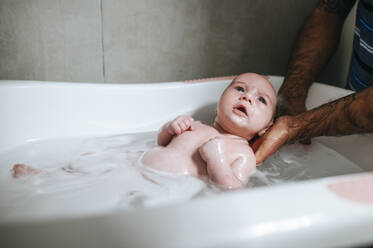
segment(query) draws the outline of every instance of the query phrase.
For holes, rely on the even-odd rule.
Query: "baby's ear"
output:
[[[267,127],[258,132],[259,137],[260,136],[263,136],[266,132],[273,124],[273,119],[268,125]]]

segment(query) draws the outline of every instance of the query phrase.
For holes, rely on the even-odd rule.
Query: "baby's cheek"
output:
[[[253,117],[252,124],[254,125],[260,129],[265,128],[271,123],[272,117],[272,113],[268,111],[261,111],[263,112],[258,112],[255,117],[254,119]]]

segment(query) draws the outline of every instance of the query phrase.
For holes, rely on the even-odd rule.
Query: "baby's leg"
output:
[[[239,188],[243,186],[242,182],[235,176],[229,161],[230,160],[227,155],[227,151],[225,141],[223,138],[213,138],[207,142],[202,146],[199,151],[201,156],[207,165],[207,171],[209,176],[211,180],[220,186],[228,189]]]
[[[29,166],[22,164],[15,164],[13,167],[12,172],[13,170],[13,176],[14,178],[18,178],[24,176],[35,174],[36,174],[40,173],[40,170],[35,169],[30,166]]]

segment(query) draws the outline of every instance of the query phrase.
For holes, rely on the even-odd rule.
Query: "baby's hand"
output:
[[[200,147],[199,150],[201,156],[206,162],[209,161],[219,158],[221,158],[225,157],[225,149],[224,138],[220,137],[214,137],[209,140]]]
[[[192,117],[184,115],[181,115],[174,120],[170,122],[167,128],[168,133],[169,133],[172,135],[179,135],[188,130],[192,130],[193,128],[194,119]]]

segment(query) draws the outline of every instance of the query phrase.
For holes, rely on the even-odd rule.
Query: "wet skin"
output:
[[[174,173],[208,178],[222,188],[230,189],[243,187],[248,182],[250,174],[255,170],[256,164],[254,153],[247,142],[257,134],[262,135],[272,123],[276,104],[276,95],[272,86],[266,77],[252,73],[248,73],[237,76],[223,93],[218,103],[216,118],[212,126],[193,120],[190,116],[180,116],[163,126],[158,135],[158,146],[144,154],[142,162],[146,165],[158,170]]]

